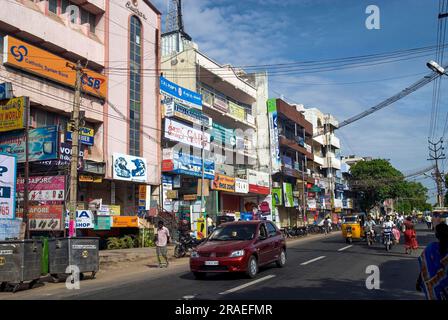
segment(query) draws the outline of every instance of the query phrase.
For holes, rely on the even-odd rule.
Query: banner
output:
[[[282,189],[280,188],[273,188],[272,191],[272,202],[273,206],[279,206],[283,205],[283,203],[282,198],[283,200],[282,193]]]
[[[165,119],[165,138],[192,146],[201,149],[203,148],[208,151],[210,150],[210,134],[203,132],[199,129],[193,128],[176,121],[169,119]]]
[[[160,92],[173,98],[179,102],[188,106],[202,110],[202,95],[182,87],[172,82],[161,76],[160,79]]]
[[[31,231],[59,231],[63,229],[62,220],[64,211],[64,207],[61,205],[41,205],[37,206],[29,206],[29,213],[28,217],[29,221],[29,227]]]
[[[141,182],[147,182],[147,163],[145,158],[115,153],[113,155],[113,179],[119,180]]]
[[[270,144],[271,151],[272,173],[275,173],[281,170],[281,166],[280,152],[279,143],[278,115],[277,110],[276,99],[269,99],[267,103],[268,105],[269,124],[270,136],[271,143]]]
[[[28,98],[22,97],[17,98],[13,98],[7,101],[0,104],[0,132],[4,132],[9,131],[23,129],[25,128],[25,118],[27,107]]]
[[[65,176],[35,176],[29,178],[28,188],[29,196],[29,201],[65,201]],[[17,178],[17,191],[19,200],[23,200],[24,196],[24,178]]]
[[[15,156],[4,154],[0,154],[0,219],[15,219],[16,190],[17,162]]]
[[[294,207],[294,202],[292,190],[292,184],[288,183],[283,183],[283,190],[285,202],[285,207]]]
[[[58,150],[58,131],[57,126],[48,126],[50,127],[45,127],[29,130],[29,136],[28,140],[29,149],[28,153],[29,161],[53,160],[58,158],[57,152]],[[0,153],[7,153],[16,155],[18,163],[22,163],[26,161],[25,156],[25,135],[23,131],[19,133],[14,133],[2,134],[0,137]]]
[[[93,229],[94,227],[94,219],[92,211],[88,210],[77,210],[76,213],[76,229]],[[69,228],[69,224],[70,218],[68,210],[65,219],[65,228],[67,229]]]
[[[216,174],[214,179],[212,183],[212,189],[214,190],[218,190],[230,192],[235,192],[235,178],[229,177],[224,175]]]
[[[245,122],[246,118],[246,113],[244,108],[230,101],[228,102],[229,110],[229,114],[241,121]]]
[[[74,87],[76,79],[76,71],[66,65],[68,64],[75,65],[71,62],[47,51],[34,46],[10,36],[4,36],[4,48],[3,63],[9,66],[18,68],[30,73],[61,83],[70,87]],[[87,69],[83,69],[84,75],[82,78],[82,84],[83,90],[95,96],[106,97],[107,93],[107,77],[93,71]]]

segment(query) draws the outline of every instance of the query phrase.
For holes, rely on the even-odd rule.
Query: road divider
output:
[[[269,275],[264,277],[250,282],[226,291],[219,293],[220,295],[224,295],[236,292],[243,289],[256,284],[270,279],[275,277],[275,275]]]
[[[303,263],[300,264],[302,265],[307,265],[309,264],[323,259],[327,257],[325,256],[322,256],[318,257],[314,259],[307,261]]]

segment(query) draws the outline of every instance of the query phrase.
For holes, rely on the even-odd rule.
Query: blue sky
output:
[[[184,21],[186,30],[202,51],[220,63],[229,63],[236,66],[283,63],[348,57],[435,45],[437,38],[437,28],[438,0],[279,0],[184,0]],[[282,93],[287,101],[303,104],[308,107],[314,107],[333,114],[341,121],[366,109],[393,95],[419,79],[428,72],[426,62],[435,56],[428,55],[420,58],[374,66],[303,74],[271,75],[269,85],[271,97],[279,97]],[[405,173],[429,166],[427,146],[432,100],[432,84],[414,94],[377,113],[346,127],[339,132],[342,145],[342,154],[353,154],[390,159],[393,165]],[[366,7],[373,4],[380,8],[381,30],[369,30],[365,27]],[[442,84],[439,123],[444,123],[447,110],[446,95],[447,83],[446,79]],[[165,14],[166,0],[154,0],[155,5]],[[434,194],[434,182],[430,179],[421,180]],[[357,84],[345,83],[362,82]]]

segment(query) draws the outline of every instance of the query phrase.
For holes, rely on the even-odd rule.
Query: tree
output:
[[[415,209],[421,211],[430,211],[432,207],[431,205],[427,203],[427,194],[428,190],[421,183],[404,181],[401,187],[400,194],[397,200],[396,209],[397,211],[406,213],[407,214],[411,213]]]

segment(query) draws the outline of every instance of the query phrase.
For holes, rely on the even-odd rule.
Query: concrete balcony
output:
[[[89,36],[88,28],[84,26],[74,25],[70,25],[66,15],[59,16],[52,13],[45,14],[45,2],[41,2],[37,4],[31,2],[24,5],[19,2],[13,1],[2,1],[2,12],[8,12],[1,15],[0,30],[15,37],[20,38],[33,45],[37,44],[40,47],[74,61],[79,58],[88,58],[98,68],[103,67],[104,55],[104,45],[95,37]],[[96,4],[101,5],[102,1],[95,1]]]
[[[323,168],[332,168],[338,170],[342,169],[341,168],[341,160],[337,158],[336,157],[334,153],[329,152],[325,158],[325,164],[324,162]]]
[[[331,134],[327,136],[327,138],[328,144],[338,149],[340,149],[340,139],[333,134]]]
[[[325,159],[322,157],[315,155],[314,156],[314,162],[321,166],[324,166],[325,162]]]

